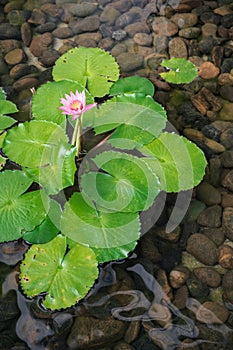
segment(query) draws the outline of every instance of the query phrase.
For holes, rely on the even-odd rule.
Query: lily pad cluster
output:
[[[44,307],[54,310],[69,307],[84,297],[95,282],[98,276],[98,263],[124,258],[134,249],[140,236],[140,214],[150,208],[161,191],[176,192],[193,188],[202,180],[205,171],[206,161],[203,153],[196,145],[179,135],[165,131],[167,120],[165,109],[153,99],[154,85],[147,79],[135,76],[126,78],[119,78],[119,68],[114,58],[106,52],[97,48],[84,48],[80,47],[69,51],[58,59],[53,69],[53,81],[40,86],[32,98],[32,120],[22,123],[7,115],[17,112],[17,107],[7,99],[2,89],[0,91],[0,138],[1,154],[0,162],[3,168],[0,174],[0,242],[23,239],[31,244],[21,264],[20,283],[23,291],[29,298],[42,294]],[[74,125],[73,121],[58,108],[61,104],[60,99],[71,92],[85,92],[87,104],[97,105],[83,115],[83,132],[92,129],[96,135],[102,135],[102,141],[91,150],[83,150],[82,159],[76,157],[76,147],[71,144],[69,131]],[[191,71],[194,80],[196,68],[180,60],[164,62],[165,66],[175,71],[176,81],[180,83]],[[10,162],[12,170],[4,166]],[[168,81],[173,80],[170,73]]]

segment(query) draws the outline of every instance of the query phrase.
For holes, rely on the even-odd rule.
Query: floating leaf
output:
[[[74,193],[67,203],[65,205],[61,223],[61,229],[64,234],[76,242],[99,248],[108,248],[117,247],[131,243],[139,238],[139,233],[140,227],[139,218],[137,213],[107,213],[97,209],[91,204],[87,203],[87,202],[80,193]]]
[[[116,81],[112,86],[110,90],[110,95],[115,96],[113,95],[129,94],[140,93],[144,95],[148,95],[153,96],[154,94],[154,86],[151,81],[143,77],[137,76],[132,76],[130,77],[122,78]]]
[[[121,246],[117,247],[109,248],[99,248],[91,247],[94,252],[99,263],[107,262],[109,261],[122,259],[127,257],[132,250],[136,247],[137,243],[137,241],[133,241],[126,245]]]
[[[2,170],[6,163],[7,158],[4,157],[0,155],[0,170]]]
[[[64,188],[70,186],[74,185],[74,176],[76,169],[75,160],[76,148],[68,144],[61,143],[54,147],[51,151],[51,155],[50,162],[39,168],[24,168],[25,172],[36,182],[40,184],[43,187],[47,194],[56,194]],[[42,159],[42,163],[44,163],[43,158]]]
[[[77,244],[66,254],[67,245],[65,236],[59,235],[51,241],[45,244],[37,245],[33,245],[27,252],[21,265],[20,282],[23,290],[27,295],[32,297],[45,292],[46,294],[43,304],[46,308],[53,310],[70,307],[84,297],[95,281],[98,275],[97,263],[94,252],[88,247]]]
[[[98,155],[93,159],[92,159],[101,171],[102,172],[89,172],[81,176],[81,182],[80,182],[82,190],[89,199],[94,201],[99,206],[111,210],[123,212],[135,212],[148,209],[152,204],[155,198],[160,191],[160,184],[158,179],[144,161],[143,159],[129,154],[111,151],[107,151]]]
[[[14,113],[18,111],[17,107],[16,106],[13,102],[7,100],[1,99],[0,100],[0,115],[2,115],[10,113]]]
[[[28,232],[27,232],[23,235],[23,239],[31,243],[39,244],[46,243],[53,239],[58,233],[60,229],[60,225],[61,213],[62,213],[60,205],[55,201],[51,199],[50,203],[50,207],[47,215],[44,221],[32,231]]]
[[[197,75],[197,69],[195,65],[190,61],[182,58],[172,58],[169,60],[163,60],[161,64],[163,66],[170,70],[167,72],[160,73],[161,76],[167,81],[175,84],[188,83],[192,82],[196,77]]]
[[[43,192],[39,190],[25,193],[32,183],[32,180],[27,177],[26,174],[18,170],[13,171],[7,170],[0,173],[0,184],[1,182],[0,191],[0,240],[1,242],[14,240],[20,238],[25,231],[31,231],[44,220],[47,214],[49,199]]]
[[[0,129],[0,148],[2,148],[3,144],[6,134],[6,132],[2,132]]]
[[[190,189],[197,185],[202,179],[204,175],[207,162],[203,153],[196,145],[185,138],[176,134],[170,133],[162,133],[159,137],[141,149],[142,152],[147,155],[153,156],[153,158],[146,158],[145,160],[157,175],[160,179],[162,188],[168,192],[177,192]]]
[[[166,113],[163,107],[159,104],[155,102],[151,96],[143,96],[140,94],[134,94],[130,96],[118,96],[108,101],[99,108],[94,108],[85,114],[83,128],[93,127],[96,134],[99,134],[118,128],[109,140],[112,145],[122,148],[134,148],[140,143],[148,143],[160,134],[166,124]]]
[[[118,65],[113,57],[108,53],[98,48],[90,48],[80,47],[72,49],[63,55],[57,60],[53,69],[53,77],[55,81],[66,79],[77,81],[82,85],[87,88],[92,95],[96,97],[101,97],[109,93],[110,87],[112,86],[113,82],[117,80],[119,76],[119,70]]]
[[[45,164],[50,164],[51,155],[55,147],[59,147],[60,143],[67,143],[68,139],[64,131],[61,127],[54,123],[46,121],[34,120],[33,121],[21,123],[8,131],[3,145],[3,149],[7,156],[13,161],[23,166],[32,168],[47,165]]]
[[[16,120],[8,116],[4,115],[0,115],[0,130],[4,130],[4,129],[8,128],[17,122]]]
[[[49,82],[41,86],[33,97],[32,102],[32,107],[33,117],[37,120],[44,120],[51,121],[55,123],[60,124],[64,123],[66,117],[58,107],[61,106],[60,98],[64,98],[64,94],[70,94],[70,91],[76,92],[77,91],[82,92],[85,88],[77,82],[69,80],[62,80],[55,82]],[[86,97],[86,103],[90,104],[94,102],[93,97],[89,94],[87,90],[85,91]]]

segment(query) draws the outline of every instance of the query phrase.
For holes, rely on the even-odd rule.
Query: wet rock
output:
[[[219,254],[219,259],[218,261],[221,267],[228,269],[233,269],[233,249],[231,246],[227,245],[222,245],[224,246],[220,246],[218,250]]]
[[[155,263],[159,262],[162,258],[160,253],[159,253],[158,249],[154,243],[151,236],[149,232],[147,234],[143,236],[140,243],[142,254],[145,258],[147,258],[154,263]]]
[[[158,282],[163,290],[166,295],[167,293],[167,296],[170,296],[171,290],[171,288],[169,284],[167,275],[165,271],[166,270],[160,269],[157,271],[156,272],[156,278]]]
[[[131,321],[126,331],[124,336],[124,340],[129,344],[131,343],[137,338],[140,331],[140,321]]]
[[[229,150],[227,151],[225,151],[221,156],[222,163],[224,167],[229,168],[233,167],[233,151]]]
[[[4,13],[8,13],[13,10],[18,10],[22,9],[23,5],[25,1],[26,0],[15,0],[8,2],[4,7]]]
[[[25,53],[22,49],[18,48],[8,52],[5,56],[4,59],[8,65],[12,66],[15,65],[25,62],[27,58]]]
[[[120,30],[113,31],[112,35],[112,39],[116,40],[117,41],[122,41],[127,35],[127,33],[122,29],[118,29]]]
[[[169,43],[169,49],[168,49],[170,57],[176,57],[183,58],[187,59],[188,55],[188,52],[187,47],[184,41],[180,38],[176,37],[176,38],[171,39]]]
[[[217,303],[216,302],[206,301],[201,305],[197,311],[196,316],[197,320],[204,323],[211,324],[221,324],[226,322],[229,316],[229,312],[224,306]]]
[[[30,46],[30,50],[33,55],[37,57],[43,56],[42,55],[44,50],[48,48],[52,43],[53,41],[53,37],[51,33],[44,33],[44,34],[37,36],[34,37],[31,42]]]
[[[202,233],[208,237],[210,239],[218,246],[219,246],[223,243],[225,238],[224,233],[222,229],[223,228],[212,228],[208,227],[210,228],[203,228],[201,229],[201,233]]]
[[[107,7],[109,6],[114,8],[123,13],[123,12],[127,12],[131,7],[132,6],[130,2],[126,0],[121,0],[114,2],[110,2],[112,3],[106,6]]]
[[[134,350],[135,348],[126,342],[122,341],[118,341],[120,342],[117,342],[113,349],[114,350]]]
[[[57,28],[52,32],[53,36],[58,37],[56,38],[63,39],[68,38],[73,36],[73,33],[71,29],[67,27],[61,27]]]
[[[229,190],[232,191],[233,191],[233,170],[229,171],[228,171],[222,180],[222,183],[223,187],[224,187]]]
[[[7,17],[6,17],[9,23],[15,26],[20,26],[24,23],[27,18],[25,11],[17,10],[11,10],[7,15]]]
[[[23,64],[17,64],[19,65],[15,65],[10,71],[10,77],[11,77],[16,80],[26,75],[33,74],[33,73],[36,74],[38,73],[38,69],[37,67],[33,65]]]
[[[188,299],[189,295],[188,289],[186,285],[183,286],[177,289],[174,293],[173,303],[177,308],[181,310],[185,308],[186,307],[186,303]]]
[[[202,182],[197,188],[196,195],[197,193],[197,198],[201,201],[202,201],[206,204],[211,206],[212,205],[219,204],[221,201],[221,195],[219,191],[213,186],[210,184],[206,182]]]
[[[233,109],[233,103],[228,102],[224,102],[226,103],[223,103],[223,106],[219,113],[219,118],[220,120],[229,121],[233,121],[233,115],[232,111]]]
[[[206,100],[201,92],[201,90],[199,93],[192,96],[191,99],[191,100],[193,104],[199,112],[203,115],[205,115],[210,107],[210,105],[207,100]]]
[[[46,16],[44,12],[42,10],[38,9],[34,9],[31,14],[31,16],[28,20],[28,23],[35,25],[40,25],[45,24],[46,20]]]
[[[137,22],[140,18],[139,14],[136,12],[131,11],[123,14],[119,17],[117,19],[115,23],[116,28],[123,28],[132,23]]]
[[[225,149],[229,149],[233,147],[233,128],[230,128],[222,132],[221,136],[220,137],[221,143],[227,148]]]
[[[41,10],[46,14],[48,19],[54,21],[54,19],[58,19],[62,17],[63,13],[63,9],[62,9],[58,6],[55,4],[49,3],[48,4],[46,0],[46,3],[41,6]]]
[[[21,37],[23,42],[25,46],[29,46],[31,42],[32,38],[32,33],[30,25],[26,22],[27,23],[22,24],[21,29]]]
[[[193,39],[198,38],[199,34],[200,36],[200,30],[201,32],[200,28],[194,27],[186,27],[188,28],[183,28],[179,30],[179,36],[184,38],[187,39]]]
[[[110,38],[104,38],[100,40],[98,47],[104,50],[110,51],[114,45],[114,41]]]
[[[43,66],[48,67],[52,66],[60,56],[60,53],[56,50],[52,48],[48,48],[48,49],[43,50],[42,56],[39,57],[39,61]]]
[[[110,25],[113,25],[118,17],[119,17],[121,13],[118,10],[113,8],[114,7],[105,7],[103,11],[100,16],[100,21],[104,23],[106,23]]]
[[[205,87],[203,87],[200,92],[201,92],[202,95],[209,104],[210,105],[212,110],[216,112],[217,112],[222,108],[222,104],[219,98],[216,97],[210,90]]]
[[[0,26],[0,39],[20,39],[20,32],[17,27],[8,23],[1,23]]]
[[[128,72],[139,68],[143,66],[144,59],[145,58],[141,55],[136,54],[126,52],[122,53],[116,57],[117,61],[120,66],[121,70],[121,72]]]
[[[219,85],[223,85],[221,86],[228,85],[233,85],[233,76],[229,73],[223,73],[218,76],[218,81]]]
[[[198,279],[199,280],[205,284],[207,284],[209,287],[216,288],[221,284],[221,276],[214,268],[208,267],[195,267],[193,271],[194,274]]]
[[[192,297],[200,299],[204,299],[208,296],[209,292],[209,289],[207,285],[199,280],[193,275],[187,280],[187,282],[186,283],[190,294],[191,294]]]
[[[233,207],[233,194],[229,193],[223,193],[222,195],[222,199],[221,204],[223,208],[229,207]]]
[[[8,67],[8,66],[2,57],[0,57],[0,74],[2,77],[5,73],[7,75],[9,70]]]
[[[224,16],[221,18],[221,23],[225,28],[229,28],[232,27],[233,19],[233,14],[229,14]]]
[[[221,18],[220,16],[209,10],[202,12],[200,16],[200,20],[204,23],[213,23],[217,25],[220,24]]]
[[[203,38],[214,37],[216,37],[217,29],[218,28],[216,24],[212,23],[205,23],[201,28]]]
[[[214,78],[218,76],[220,72],[219,68],[214,65],[213,63],[209,62],[203,62],[199,68],[199,70],[198,74],[201,78],[206,79],[210,79]]]
[[[212,60],[216,67],[220,68],[222,63],[224,51],[224,48],[221,46],[215,46],[212,51]]]
[[[138,33],[144,33],[149,34],[150,32],[148,27],[145,23],[139,22],[135,22],[137,23],[134,23],[127,25],[124,29],[128,35],[129,37],[133,37]]]
[[[178,265],[171,271],[169,275],[169,279],[170,285],[174,288],[179,288],[185,284],[190,275],[190,270],[186,267],[182,265]]]
[[[126,325],[121,321],[113,319],[99,320],[95,318],[91,317],[81,317],[76,318],[69,335],[67,341],[68,346],[72,350],[81,349],[85,349],[92,346],[99,346],[103,345],[108,342],[113,342],[117,340],[121,339],[124,333]]]
[[[221,220],[222,210],[221,206],[217,205],[213,205],[203,210],[199,216],[197,222],[201,225],[209,227],[220,227],[221,225]]]
[[[8,52],[21,47],[21,45],[20,41],[16,40],[7,39],[5,40],[1,40],[0,43],[0,51],[2,54],[3,55],[7,54]]]
[[[154,35],[153,38],[153,46],[155,50],[156,54],[160,54],[160,56],[161,58],[161,55],[166,56],[167,54],[168,41],[168,37],[163,35]]]
[[[56,333],[58,334],[62,334],[68,332],[71,327],[73,323],[73,316],[69,313],[58,313],[60,314],[56,314],[53,318],[53,322],[52,326]]]
[[[220,132],[215,128],[211,125],[205,125],[201,130],[204,136],[207,136],[205,137],[215,140],[213,141],[219,142],[220,140]]]
[[[120,43],[118,44],[117,44],[113,47],[111,52],[112,56],[116,57],[117,56],[121,54],[122,53],[127,51],[127,48],[125,44],[121,43]]]
[[[196,259],[205,264],[211,266],[215,264],[218,260],[218,255],[217,246],[206,236],[202,234],[198,233],[197,233],[190,236],[187,242],[187,252],[188,252],[193,255]]]
[[[198,18],[196,14],[194,13],[177,13],[171,17],[171,21],[175,23],[178,27],[180,29],[195,26],[197,22]]]
[[[152,36],[148,34],[144,33],[138,33],[134,35],[133,40],[134,40],[136,44],[144,46],[151,46],[152,42]]]
[[[220,93],[221,97],[231,102],[233,102],[233,86],[222,86],[220,89]]]
[[[56,29],[56,24],[53,22],[47,22],[44,24],[42,24],[36,27],[35,30],[36,33],[43,34],[47,32],[51,32]]]
[[[223,210],[222,227],[226,237],[233,241],[233,208],[229,207]]]
[[[233,270],[228,270],[224,275],[222,281],[222,285],[224,296],[230,303],[233,303]]]
[[[233,70],[233,63],[231,58],[225,58],[221,67],[221,73],[230,73],[231,71],[232,68]]]
[[[30,88],[35,87],[38,85],[38,80],[34,77],[29,76],[27,77],[28,76],[21,78],[18,80],[14,82],[13,87],[16,91],[22,91],[22,90]]]
[[[0,298],[0,321],[3,322],[14,319],[18,314],[19,316],[19,309],[17,304],[17,300],[15,291],[11,290],[5,296],[1,297]]]
[[[170,37],[170,36],[174,36],[178,31],[178,26],[173,22],[163,17],[156,17],[153,22],[152,25],[152,26],[154,33],[160,35]]]
[[[63,5],[63,7],[67,9],[72,15],[79,17],[87,17],[92,15],[96,10],[98,5],[96,4],[98,3],[85,2],[81,2],[83,3],[71,3]]]
[[[100,23],[99,17],[94,15],[81,19],[75,20],[69,23],[69,26],[72,31],[76,34],[87,32],[93,32],[97,30],[98,30]]]
[[[150,307],[148,311],[148,316],[155,320],[159,325],[163,327],[170,323],[172,318],[171,313],[171,312],[168,307],[165,306],[155,302],[153,302]]]

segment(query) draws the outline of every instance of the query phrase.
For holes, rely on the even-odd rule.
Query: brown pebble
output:
[[[232,85],[233,83],[233,76],[229,73],[223,73],[218,76],[218,81],[219,85]]]
[[[139,333],[140,329],[140,321],[131,321],[126,331],[124,336],[124,340],[128,343],[132,343],[137,337]]]
[[[214,268],[208,267],[197,267],[195,268],[194,268],[193,272],[198,279],[202,282],[207,284],[209,287],[216,288],[220,285],[221,281],[221,276]]]
[[[33,55],[37,57],[43,56],[42,55],[44,50],[49,47],[52,43],[53,42],[53,38],[52,34],[47,32],[41,35],[34,37],[31,42],[30,46],[30,50]]]
[[[163,17],[156,17],[153,22],[152,25],[152,26],[154,33],[161,35],[171,37],[169,36],[174,36],[178,31],[178,26],[173,22]]]
[[[227,245],[223,245],[218,248],[219,255],[219,259],[218,261],[221,267],[228,269],[233,269],[233,249],[231,246]]]
[[[218,324],[225,323],[227,320],[229,316],[229,312],[224,306],[217,303],[216,302],[206,301],[201,305],[197,311],[196,316],[197,320],[208,324]]]
[[[22,49],[18,48],[15,49],[9,52],[5,55],[4,59],[8,65],[16,65],[26,61],[26,55]]]
[[[221,204],[223,208],[229,207],[233,207],[233,194],[229,193],[223,193],[222,196]]]
[[[213,186],[207,182],[203,181],[197,188],[196,193],[198,199],[208,205],[212,205],[219,204],[221,201],[221,195],[219,191]]]
[[[68,38],[73,36],[73,33],[71,29],[67,27],[59,27],[61,28],[56,28],[52,33],[54,36],[60,39],[63,39]]]
[[[188,268],[184,266],[180,265],[181,266],[177,266],[170,272],[169,276],[169,280],[170,284],[173,288],[179,288],[184,285],[188,278],[189,278],[190,272]]]
[[[24,44],[24,45],[28,47],[30,45],[32,38],[32,33],[31,28],[29,24],[30,23],[24,22],[26,23],[22,24],[21,29],[21,37]]]
[[[21,42],[17,40],[13,39],[7,39],[5,40],[0,40],[0,52],[4,55],[13,50],[17,48],[20,48],[21,46]]]
[[[208,207],[201,212],[197,220],[197,222],[201,225],[209,227],[219,227],[221,226],[221,222],[222,210],[221,206],[217,205],[213,205],[213,206]]]
[[[198,74],[201,78],[206,79],[210,79],[214,78],[218,76],[220,72],[219,68],[214,65],[213,63],[209,62],[203,62],[199,68]]]
[[[228,270],[224,275],[222,281],[222,285],[224,297],[232,303],[233,303],[233,270]]]
[[[225,238],[224,232],[223,231],[221,227],[219,228],[217,228],[205,227],[201,229],[201,233],[205,234],[208,238],[212,240],[217,246],[219,246],[224,242]]]
[[[38,80],[36,78],[32,77],[24,77],[14,82],[13,87],[16,91],[20,91],[29,88],[36,87],[38,84]]]
[[[229,207],[223,210],[222,224],[223,232],[224,232],[226,237],[233,241],[233,208]]]
[[[217,247],[209,238],[204,235],[199,233],[195,233],[190,236],[187,242],[187,252],[188,252],[192,255],[198,260],[204,264],[209,265],[211,266],[216,264],[218,260],[218,254]]]
[[[184,285],[177,289],[174,293],[173,304],[180,310],[185,308],[186,307],[186,303],[189,295],[188,289],[186,285]]]

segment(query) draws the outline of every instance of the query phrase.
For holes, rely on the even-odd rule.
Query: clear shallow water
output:
[[[15,291],[19,314],[14,316],[15,331],[11,331],[14,343],[21,340],[31,349],[61,349],[66,347],[67,333],[60,333],[55,327],[56,316],[63,313],[71,316],[73,320],[82,315],[108,320],[109,316],[117,320],[124,321],[127,327],[133,322],[139,321],[140,329],[135,339],[131,344],[134,349],[159,349],[171,350],[196,347],[200,349],[231,349],[232,343],[232,322],[229,315],[229,322],[225,324],[221,322],[213,324],[212,321],[214,316],[211,311],[203,310],[204,315],[201,322],[200,305],[209,297],[204,297],[199,300],[189,295],[186,302],[185,310],[179,310],[173,303],[158,281],[155,271],[166,266],[167,262],[159,263],[151,263],[146,270],[149,259],[142,258],[140,248],[125,262],[110,263],[101,268],[99,279],[88,297],[79,305],[66,311],[51,314],[40,308],[35,312],[32,306],[34,302],[25,298],[19,290],[17,282],[18,267],[9,272],[7,267],[3,265],[2,292],[3,297],[10,291]],[[192,193],[182,193],[177,198],[167,222],[167,231],[175,228],[179,224],[191,199]],[[146,12],[145,7],[152,2],[145,1],[143,5],[144,20],[152,21],[158,11],[165,3],[158,1],[156,6]],[[157,74],[152,70],[145,69],[143,65],[137,69],[123,73],[128,76],[137,72],[142,75],[150,74],[157,79]],[[167,275],[172,267],[181,262],[181,254],[174,257],[172,251],[167,254],[165,259],[172,258],[166,271]],[[153,213],[156,217],[149,215],[148,219],[152,218],[152,223],[163,216],[166,198],[161,200],[160,213]],[[13,262],[13,254],[2,254],[1,261],[12,266],[17,264],[18,258]],[[159,88],[155,97],[165,103],[168,97],[168,93],[164,94],[164,90]],[[139,55],[146,50],[151,54],[150,50],[136,43],[135,48]],[[143,219],[144,231],[151,227],[151,222]],[[38,59],[31,56],[28,62],[38,64]],[[126,273],[119,279],[117,267]],[[56,49],[63,40],[56,38]],[[191,344],[184,344],[184,339],[189,339]],[[114,345],[107,342],[106,346],[111,349]],[[168,249],[172,249],[178,246],[168,245]],[[172,120],[174,110],[170,110],[170,115]],[[1,335],[6,334],[6,329],[2,329]],[[40,67],[40,71],[46,71],[46,67]],[[127,280],[127,276],[131,277],[129,282],[122,283]],[[101,1],[101,6],[104,7],[105,2]],[[170,2],[169,6],[174,6],[174,2]],[[209,1],[202,5],[207,6]],[[115,31],[122,28],[114,28]],[[107,306],[107,312],[103,313]],[[199,315],[197,321],[195,315]],[[26,52],[30,54],[27,47]],[[208,52],[204,58],[207,59]],[[176,5],[180,5],[177,0]],[[132,43],[128,43],[130,48]],[[123,281],[119,285],[119,280]],[[143,346],[143,336],[145,338]]]

